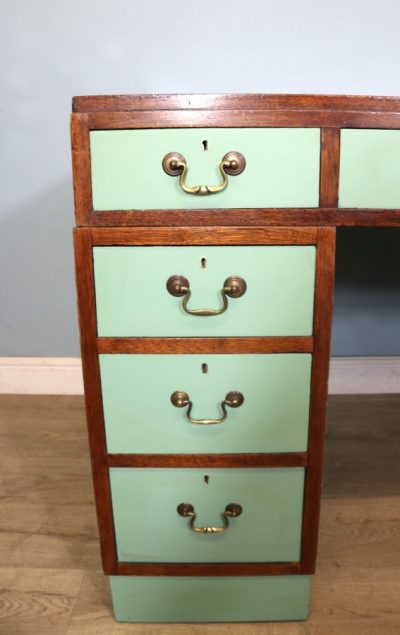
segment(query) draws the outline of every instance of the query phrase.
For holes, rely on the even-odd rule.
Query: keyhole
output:
[[[207,484],[208,485],[210,478],[207,474],[206,476],[205,474],[204,479],[205,484]]]
[[[203,140],[202,143],[204,151],[207,151],[208,149],[208,140]]]
[[[202,257],[204,258],[201,258],[201,266],[202,268],[206,268],[207,266],[207,262],[206,258]]]
[[[207,374],[208,372],[208,365],[207,363],[203,363],[202,366],[202,372],[203,374]]]

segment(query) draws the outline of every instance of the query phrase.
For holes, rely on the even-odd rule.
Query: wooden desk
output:
[[[315,571],[317,546],[334,274],[335,227],[340,226],[400,226],[400,99],[371,97],[248,95],[139,95],[73,98],[72,137],[76,215],[75,251],[88,426],[104,572],[110,576],[116,618],[123,621],[238,621],[305,619],[308,611],[309,576]]]

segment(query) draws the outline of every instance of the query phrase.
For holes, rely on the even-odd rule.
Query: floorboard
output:
[[[304,623],[268,624],[212,624],[150,625],[118,624],[113,620],[107,581],[101,572],[85,422],[83,398],[73,396],[41,396],[1,395],[0,400],[0,635],[118,635],[122,634],[185,635],[400,635],[400,395],[333,396],[329,401],[324,480],[319,547],[318,570],[313,580],[310,619]]]

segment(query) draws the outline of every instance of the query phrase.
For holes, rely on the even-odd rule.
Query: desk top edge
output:
[[[72,98],[72,110],[77,113],[102,112],[119,112],[149,110],[241,110],[315,110],[367,111],[384,112],[400,112],[400,96],[331,95],[319,94],[265,94],[261,93],[237,94],[224,94],[144,94],[77,96]]]

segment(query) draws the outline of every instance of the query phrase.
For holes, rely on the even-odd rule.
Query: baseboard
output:
[[[83,394],[83,386],[81,364],[80,358],[0,358],[0,394]],[[329,394],[359,394],[400,393],[400,357],[333,357],[330,364]]]
[[[333,357],[330,362],[329,391],[330,394],[371,394],[400,393],[400,357]]]
[[[2,357],[0,361],[0,393],[5,394],[61,394],[68,395],[83,394],[83,383],[81,362],[80,358],[58,358],[52,357],[42,358]]]

